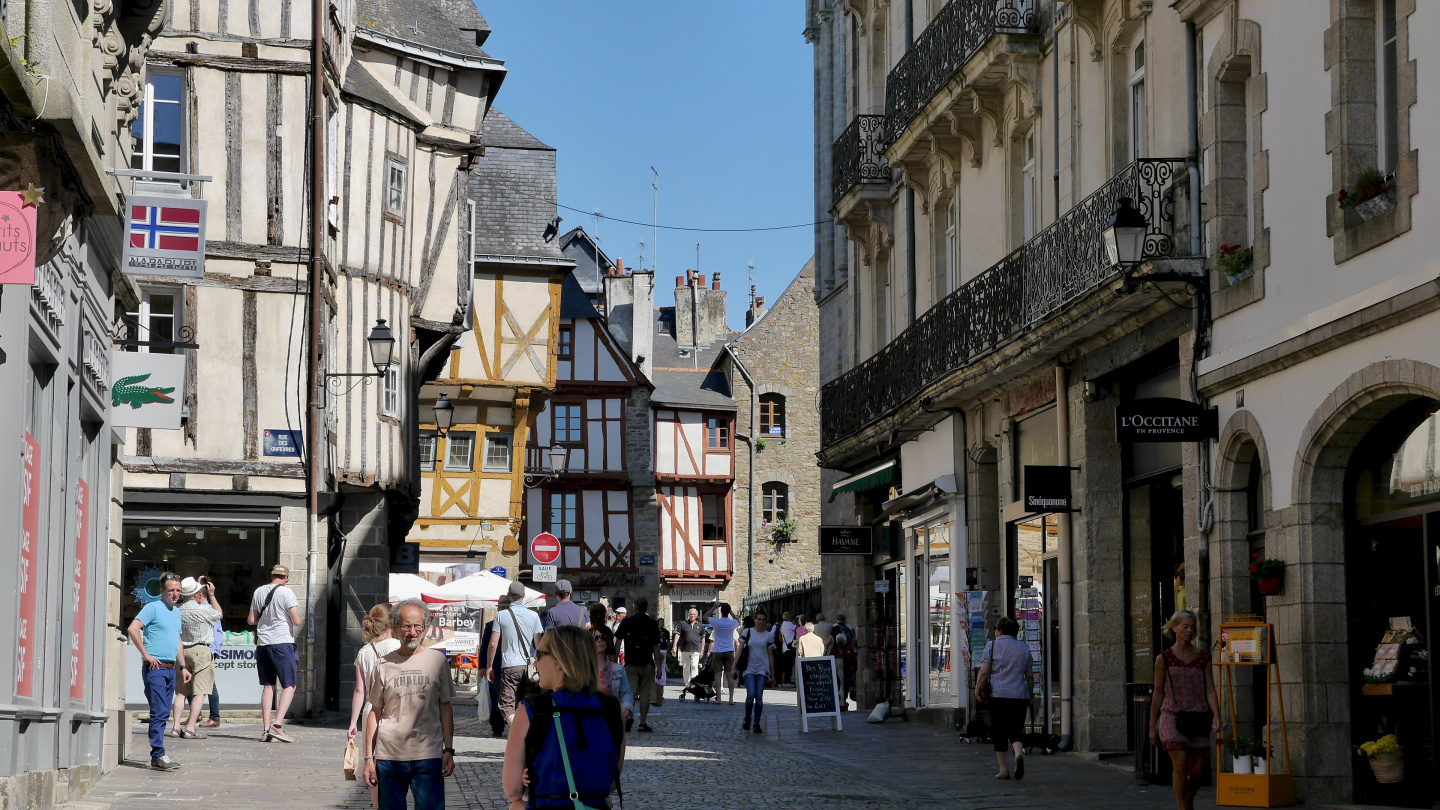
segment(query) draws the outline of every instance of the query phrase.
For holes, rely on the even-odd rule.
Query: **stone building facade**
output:
[[[728,347],[728,373],[736,407],[736,433],[754,443],[753,455],[748,441],[737,455],[732,522],[736,548],[734,576],[720,597],[738,606],[781,588],[802,588],[819,576],[818,535],[821,513],[820,471],[814,458],[819,446],[819,415],[813,406],[819,389],[819,310],[813,296],[815,263],[812,258],[767,310],[763,297],[755,299],[747,316],[748,327]],[[816,596],[810,610],[822,608]]]

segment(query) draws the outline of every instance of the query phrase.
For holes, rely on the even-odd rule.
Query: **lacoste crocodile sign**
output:
[[[111,389],[112,421],[116,427],[175,429],[181,428],[182,402],[186,371],[186,356],[180,355],[116,351],[112,353],[113,385]]]

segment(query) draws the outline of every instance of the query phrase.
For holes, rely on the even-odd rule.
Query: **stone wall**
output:
[[[815,456],[819,449],[819,417],[815,404],[819,386],[819,310],[813,298],[814,264],[812,259],[787,288],[771,309],[730,346],[754,379],[757,396],[773,392],[785,397],[785,437],[759,437],[751,424],[750,389],[737,368],[731,368],[731,382],[738,411],[735,433],[765,440],[765,446],[754,453],[754,470],[750,469],[750,454],[737,444],[735,483],[732,502],[733,578],[721,597],[738,607],[745,595],[821,576],[817,529],[821,522],[820,473]],[[778,544],[770,542],[770,532],[762,525],[763,483],[780,481],[788,486],[788,514],[799,522],[792,541]],[[752,518],[756,524],[753,545],[746,554]],[[747,560],[754,565],[754,583],[751,589]],[[753,483],[753,510],[748,497]]]

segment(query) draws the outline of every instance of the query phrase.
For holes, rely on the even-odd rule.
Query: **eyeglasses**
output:
[[[400,629],[405,630],[421,630],[425,629],[426,625],[422,623],[423,624],[403,624],[399,625]]]
[[[534,659],[537,664],[542,658],[553,655],[551,653],[545,650],[538,650],[538,648]]]

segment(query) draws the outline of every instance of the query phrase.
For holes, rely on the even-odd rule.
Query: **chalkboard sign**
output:
[[[808,722],[810,718],[833,717],[834,730],[842,730],[839,706],[839,698],[835,657],[826,656],[797,659],[798,672],[797,683],[800,694],[798,701],[802,731],[808,732]]]

